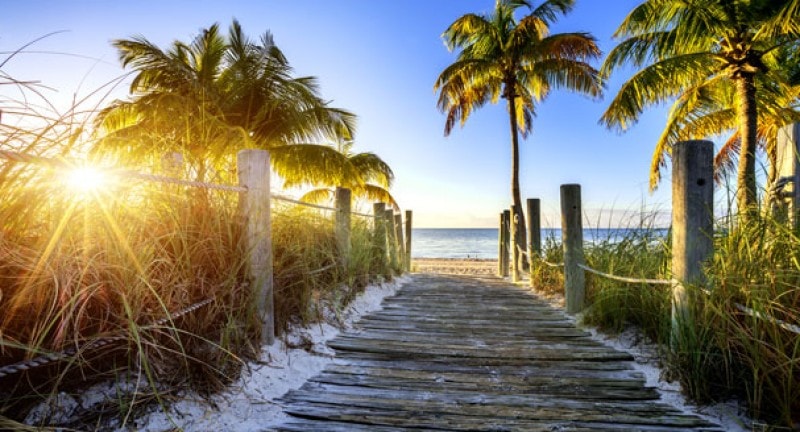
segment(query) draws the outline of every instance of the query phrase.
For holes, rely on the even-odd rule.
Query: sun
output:
[[[67,172],[66,179],[66,184],[69,189],[80,194],[90,194],[106,187],[110,184],[108,174],[96,168],[89,166],[82,166],[71,169]]]

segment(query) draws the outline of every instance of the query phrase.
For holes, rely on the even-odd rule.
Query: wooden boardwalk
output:
[[[717,426],[660,402],[657,391],[646,386],[644,376],[631,368],[632,357],[591,340],[588,333],[578,329],[562,314],[520,288],[493,278],[417,275],[394,297],[385,300],[383,310],[364,318],[352,332],[344,333],[328,343],[336,352],[336,361],[300,389],[286,394],[281,400],[292,419],[276,429],[282,431],[374,431],[439,430],[468,431],[721,430]]]

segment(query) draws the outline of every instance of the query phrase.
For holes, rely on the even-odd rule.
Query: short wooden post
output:
[[[179,152],[168,152],[163,154],[161,159],[162,171],[166,176],[174,177],[178,178],[182,177],[182,173],[184,164],[184,160],[183,155]]]
[[[565,184],[560,187],[562,239],[564,254],[564,267],[566,312],[570,314],[578,313],[584,308],[585,296],[585,277],[584,270],[578,265],[585,265],[583,249],[581,194],[580,184]]]
[[[397,239],[395,234],[396,232],[394,228],[394,212],[392,208],[386,209],[384,213],[386,230],[387,247],[389,263],[392,272],[395,272],[398,267],[397,252]]]
[[[412,220],[413,214],[411,210],[405,210],[405,240],[406,244],[405,251],[405,268],[407,272],[411,271],[412,240]]]
[[[528,217],[527,221],[528,225],[529,240],[527,250],[528,248],[528,260],[530,276],[530,286],[534,286],[534,277],[536,261],[541,255],[541,235],[540,212],[540,199],[526,199]]]
[[[343,270],[347,270],[351,248],[351,190],[346,188],[338,187],[335,190],[335,207],[337,210],[335,216],[335,234],[340,260],[340,264]]]
[[[385,203],[373,203],[373,216],[374,220],[373,227],[373,244],[374,256],[378,258],[381,272],[386,270],[386,245],[387,247],[385,220]]]
[[[686,284],[701,285],[706,281],[701,267],[713,254],[713,143],[709,141],[683,141],[675,144],[672,149],[672,271],[673,279],[672,318],[672,338],[673,346],[681,340],[683,328],[691,323],[691,306],[686,288]]]
[[[502,277],[509,277],[509,247],[512,242],[510,235],[510,223],[511,217],[510,210],[504,210],[503,214],[502,233],[503,239],[501,243]]]
[[[405,271],[405,245],[403,233],[402,213],[398,213],[394,215],[394,222],[395,236],[397,243],[397,259],[398,265],[397,267],[400,272]]]
[[[249,281],[258,316],[262,323],[261,338],[263,344],[272,345],[275,339],[273,288],[273,264],[271,234],[270,175],[270,154],[264,150],[249,149],[238,151],[237,164],[239,185],[246,187],[248,192],[240,193],[239,210],[244,220],[247,245]]]

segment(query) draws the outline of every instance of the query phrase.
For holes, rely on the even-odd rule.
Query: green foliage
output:
[[[755,149],[759,143],[772,155],[778,127],[799,119],[796,107],[799,90],[791,87],[789,75],[796,62],[787,61],[786,48],[795,47],[800,37],[800,9],[797,0],[763,1],[735,0],[704,0],[689,2],[674,0],[647,0],[632,10],[614,35],[622,40],[609,54],[600,72],[606,79],[616,70],[626,65],[639,69],[621,88],[600,120],[605,126],[627,130],[647,108],[663,103],[673,103],[666,125],[653,153],[650,182],[651,190],[657,186],[673,144],[683,140],[704,138],[736,131],[720,152],[716,164],[719,169],[730,169],[733,164],[732,155],[739,152],[739,206],[743,209],[755,205]]]
[[[104,132],[94,149],[100,153],[115,152],[129,164],[136,162],[151,163],[170,151],[183,154],[196,180],[206,180],[210,171],[224,172],[229,169],[236,150],[255,147],[274,150],[273,166],[288,180],[313,183],[327,176],[332,163],[338,167],[344,164],[330,161],[331,155],[327,146],[314,146],[283,150],[286,146],[315,140],[351,138],[355,129],[355,116],[344,110],[331,107],[320,96],[316,79],[312,77],[295,77],[287,59],[267,31],[257,42],[249,39],[234,19],[226,36],[221,33],[217,24],[205,29],[190,43],[176,41],[165,51],[142,37],[113,41],[123,65],[136,71],[130,90],[133,99],[116,101],[99,114],[96,124]],[[303,163],[298,163],[296,152],[302,152]],[[278,148],[289,153],[279,156]],[[337,176],[351,173],[336,171]]]
[[[466,14],[455,21],[446,29],[442,36],[449,50],[460,50],[457,60],[442,71],[434,84],[434,90],[439,92],[438,109],[446,115],[444,133],[448,136],[458,121],[462,127],[472,113],[489,102],[497,103],[502,96],[507,102],[511,132],[512,165],[511,191],[513,207],[518,228],[515,243],[518,248],[525,248],[525,224],[519,182],[519,134],[526,138],[532,128],[531,123],[535,113],[535,105],[545,99],[553,89],[563,88],[592,96],[599,96],[602,90],[597,71],[589,63],[599,57],[600,51],[593,36],[587,33],[564,33],[550,34],[550,25],[558,18],[568,13],[574,5],[574,0],[544,0],[534,9],[532,2],[516,0],[497,0],[494,11],[487,15]],[[531,11],[518,21],[514,15],[523,7]]]
[[[719,401],[734,396],[745,398],[752,415],[788,427],[798,423],[800,410],[800,337],[769,317],[797,326],[800,307],[800,239],[785,222],[768,218],[719,233],[715,238],[715,255],[705,268],[711,295],[707,295],[697,287],[688,286],[692,306],[688,321],[678,323],[682,328],[680,340],[671,336],[671,291],[670,286],[622,283],[587,274],[587,310],[584,317],[585,322],[612,331],[618,331],[629,325],[636,325],[652,340],[660,344],[663,361],[670,377],[679,380],[690,397],[699,402]],[[587,265],[600,271],[629,277],[670,280],[670,239],[640,223],[638,229],[621,238],[595,242],[585,249]],[[559,262],[560,245],[550,241],[544,251],[549,261]],[[743,312],[737,304],[750,308],[758,317]],[[552,278],[558,284],[549,291],[563,286],[555,274]]]

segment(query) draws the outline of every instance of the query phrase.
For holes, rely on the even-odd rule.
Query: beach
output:
[[[459,274],[468,275],[496,275],[498,263],[496,259],[467,258],[412,258],[411,272],[424,273]]]

